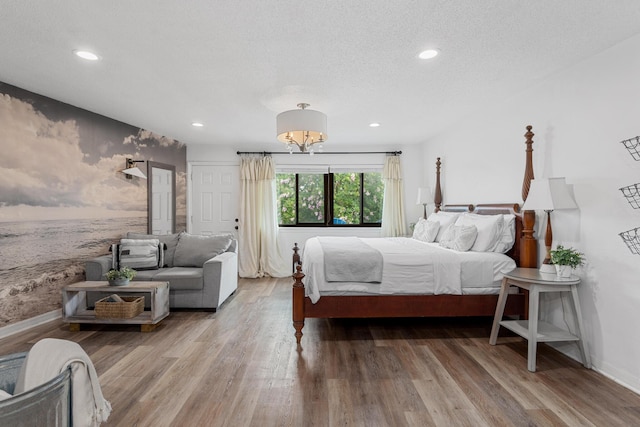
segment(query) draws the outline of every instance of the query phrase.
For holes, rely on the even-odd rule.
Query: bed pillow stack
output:
[[[435,238],[435,242],[440,242],[444,233],[450,225],[454,224],[459,216],[461,215],[460,213],[448,212],[439,211],[431,215],[427,218],[427,222],[434,222],[438,223],[438,232]]]
[[[470,213],[465,213],[456,218],[455,226],[475,226],[477,229],[477,237],[473,245],[469,250],[479,252],[497,252],[504,253],[511,249],[515,240],[515,215],[482,215]]]

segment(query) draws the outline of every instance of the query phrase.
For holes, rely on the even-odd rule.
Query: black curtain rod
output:
[[[313,155],[330,154],[384,154],[396,156],[402,154],[402,151],[392,151],[388,152],[380,151],[382,152],[372,151],[366,151],[364,152],[314,152]],[[259,152],[245,152],[237,151],[237,155],[250,154],[265,155],[263,156],[271,155],[275,155],[304,154],[310,155],[312,153],[306,152],[301,152],[297,151],[289,152],[269,152],[265,151]]]

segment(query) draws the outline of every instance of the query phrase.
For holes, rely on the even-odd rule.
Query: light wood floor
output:
[[[104,395],[114,406],[108,426],[475,426],[625,426],[640,425],[640,396],[630,391],[544,345],[538,347],[538,373],[529,373],[526,368],[527,343],[519,337],[502,336],[497,347],[488,345],[491,319],[307,320],[300,353],[296,348],[290,312],[291,279],[240,280],[239,290],[215,313],[174,311],[155,332],[141,333],[135,326],[86,326],[79,332],[72,332],[60,321],[51,322],[25,333],[0,340],[1,354],[28,350],[39,338],[52,337],[76,341],[87,351],[97,368]]]

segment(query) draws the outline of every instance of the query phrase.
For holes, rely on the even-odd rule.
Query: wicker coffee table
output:
[[[79,331],[81,324],[139,324],[142,332],[149,332],[154,330],[161,320],[169,315],[169,282],[159,281],[155,282],[135,281],[125,286],[111,286],[105,281],[84,281],[65,286],[62,291],[63,305],[62,309],[63,321],[70,324],[70,330]],[[88,293],[97,293],[101,296],[112,294],[117,294],[121,296],[144,296],[146,304],[150,306],[150,310],[146,310],[132,318],[97,318],[95,310],[90,307]]]

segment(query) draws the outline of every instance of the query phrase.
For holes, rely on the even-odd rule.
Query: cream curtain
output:
[[[267,276],[276,277],[284,277],[290,275],[288,262],[282,257],[278,243],[278,223],[276,205],[275,167],[271,157],[253,158],[242,157],[241,162],[241,200],[239,230],[239,273],[240,277],[255,278]]]
[[[399,156],[386,156],[383,172],[384,190],[384,196],[382,216],[381,237],[391,237],[402,236],[406,234],[402,181],[401,165]]]

